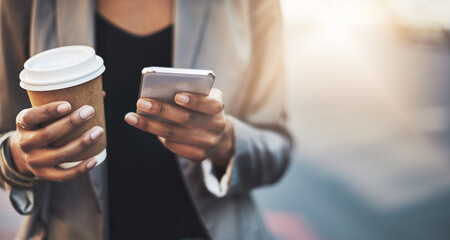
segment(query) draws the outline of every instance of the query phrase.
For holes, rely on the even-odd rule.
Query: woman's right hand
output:
[[[49,144],[62,137],[70,132],[77,127],[86,122],[94,115],[94,108],[90,106],[83,106],[71,113],[71,105],[67,102],[61,101],[59,102],[54,102],[41,106],[23,110],[17,115],[16,124],[16,132],[11,136],[9,141],[11,153],[14,163],[18,171],[23,174],[29,176],[36,176],[41,179],[59,182],[63,182],[77,177],[85,173],[95,166],[97,162],[92,158],[86,159],[76,166],[71,168],[65,169],[60,168],[56,165],[63,163],[77,161],[73,157],[81,152],[101,137],[104,133],[103,127],[95,126],[76,139],[61,147],[57,148],[49,147]],[[38,127],[42,124],[53,120],[54,122],[44,127]]]

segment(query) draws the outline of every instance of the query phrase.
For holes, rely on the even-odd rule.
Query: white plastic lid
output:
[[[103,64],[103,59],[95,54],[95,50],[88,46],[76,46],[67,46],[51,49],[40,53],[32,57],[25,62],[24,67],[19,76],[21,81],[20,86],[26,90],[39,91],[47,91],[68,88],[93,80],[104,72],[105,68]]]

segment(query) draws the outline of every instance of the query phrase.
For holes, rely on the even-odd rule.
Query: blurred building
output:
[[[450,1],[446,0],[431,1],[417,0],[386,0],[386,6],[392,21],[396,26],[400,33],[411,40],[432,43],[440,43],[445,42],[449,45],[450,37]]]

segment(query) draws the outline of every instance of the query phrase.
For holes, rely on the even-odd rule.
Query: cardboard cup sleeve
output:
[[[57,101],[68,101],[72,107],[72,112],[84,105],[91,105],[95,110],[95,114],[91,119],[79,126],[69,133],[51,144],[51,147],[57,148],[65,145],[84,134],[88,130],[95,126],[100,126],[105,130],[105,134],[102,135],[101,138],[82,152],[73,158],[73,162],[84,160],[97,155],[105,151],[107,143],[106,140],[106,129],[104,111],[104,107],[102,81],[102,77],[101,75],[92,80],[79,85],[63,89],[48,91],[33,91],[27,90],[32,106],[34,107]],[[60,167],[66,168],[77,164],[67,164]],[[70,114],[64,115],[69,117]]]

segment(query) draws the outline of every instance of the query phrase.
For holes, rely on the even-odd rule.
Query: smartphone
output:
[[[209,70],[175,68],[158,67],[147,67],[142,69],[142,74],[139,98],[151,98],[165,102],[175,104],[174,99],[175,95],[179,92],[186,92],[203,95],[209,95],[211,89],[213,85],[215,78],[213,71]],[[137,114],[145,114],[138,110]]]

